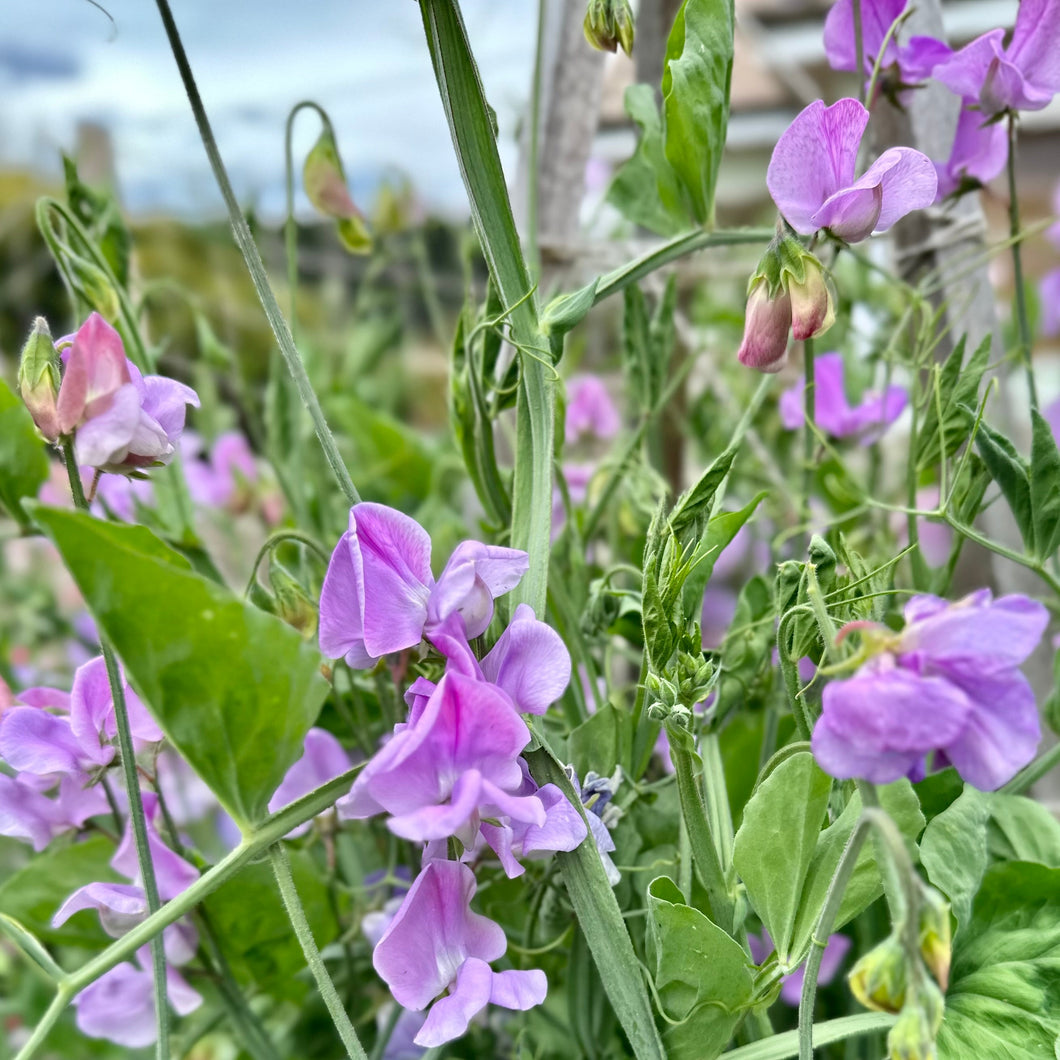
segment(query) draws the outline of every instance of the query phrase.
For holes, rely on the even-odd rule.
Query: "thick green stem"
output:
[[[156,914],[161,906],[148,840],[146,820],[139,783],[135,754],[124,693],[124,683],[115,654],[109,643],[101,634],[100,643],[113,702],[122,771],[129,805],[129,816],[149,914]],[[169,1060],[169,1018],[163,937],[159,933],[150,940],[152,960],[157,1030],[156,1054],[160,1060]],[[84,492],[74,454],[72,436],[64,436],[61,444],[74,503],[79,510],[88,511],[89,505]]]
[[[269,850],[269,857],[286,912],[300,944],[311,972],[350,1060],[369,1060],[340,999],[317,946],[296,889],[287,854],[281,842]]]
[[[359,502],[360,497],[344,463],[298,351],[289,326],[280,309],[256,244],[237,201],[222,160],[185,51],[167,0],[155,0],[205,149],[218,186],[225,202],[236,243],[242,255],[252,282],[300,397],[310,414],[317,437],[333,475],[351,505]]]
[[[1022,265],[1020,217],[1016,178],[1017,118],[1015,111],[1008,111],[1008,143],[1009,149],[1007,162],[1011,248],[1016,313],[1019,331],[1019,350],[1026,377],[1031,406],[1034,410],[1038,408],[1038,399],[1032,361],[1032,339],[1029,322]]]
[[[811,495],[815,470],[814,461],[814,452],[816,443],[815,428],[816,402],[814,341],[809,339],[804,342],[804,424],[803,447],[803,468],[801,502],[801,515],[805,528],[806,541],[809,542],[812,533],[811,524]]]
[[[667,720],[666,729],[669,740],[671,759],[674,764],[682,815],[687,826],[694,867],[707,893],[714,922],[731,935],[734,929],[734,902],[727,886],[715,839],[712,835],[701,790],[694,773],[692,752],[684,745],[691,742],[690,733]]]
[[[1047,774],[1060,763],[1060,743],[1057,743],[1033,761],[1000,789],[1003,794],[1023,794],[1035,783]]]
[[[827,1021],[814,1025],[813,1036],[819,1047],[857,1036],[875,1034],[890,1028],[896,1017],[885,1013],[860,1013],[855,1015]],[[791,1060],[799,1056],[798,1031],[789,1031],[764,1040],[729,1051],[724,1054],[725,1060]]]
[[[328,782],[268,818],[244,837],[240,845],[186,889],[75,972],[69,974],[58,985],[56,996],[28,1042],[18,1053],[15,1060],[29,1060],[37,1053],[68,1003],[78,993],[162,932],[167,927],[201,903],[206,897],[250,863],[258,860],[265,851],[292,830],[334,804],[338,798],[347,793],[354,778],[360,769],[359,765]]]

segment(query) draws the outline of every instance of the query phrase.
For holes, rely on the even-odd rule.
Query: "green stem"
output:
[[[947,513],[944,513],[947,523],[960,534],[984,548],[1032,571],[1040,577],[1056,594],[1060,595],[1060,580],[1037,560],[1015,551],[981,534],[972,528],[961,523]]]
[[[716,843],[708,821],[702,793],[694,773],[692,752],[686,744],[691,745],[691,734],[667,720],[666,729],[670,745],[670,754],[675,770],[682,815],[687,826],[694,867],[707,893],[714,922],[731,935],[734,929],[734,902],[727,886]]]
[[[300,397],[311,415],[315,432],[329,466],[350,505],[357,503],[360,498],[339,451],[296,346],[289,326],[278,305],[258,249],[237,201],[222,160],[187,57],[167,0],[155,0],[209,161],[226,206],[236,243],[242,255],[252,282]]]
[[[325,564],[329,562],[330,556],[314,538],[298,530],[287,529],[278,531],[270,535],[260,548],[254,561],[248,583],[243,596],[248,595],[256,580],[258,568],[267,554],[278,545],[286,541],[295,541],[306,547],[316,554]]]
[[[541,109],[541,92],[543,76],[545,19],[548,0],[538,0],[535,53],[528,120],[527,199],[526,203],[527,219],[527,235],[529,266],[535,276],[540,276],[540,264],[538,232],[539,182],[539,161]]]
[[[149,914],[156,914],[161,906],[150,850],[132,737],[124,693],[124,684],[115,654],[108,641],[100,634],[100,644],[113,702],[122,771],[128,799],[130,821]],[[156,1054],[160,1060],[169,1060],[169,1015],[163,941],[160,933],[150,940],[158,1036]],[[75,507],[87,512],[89,508],[74,455],[72,435],[62,437],[61,444]]]
[[[1007,165],[1009,198],[1009,215],[1016,312],[1019,330],[1019,349],[1024,368],[1032,409],[1038,409],[1038,399],[1031,354],[1032,340],[1027,309],[1021,250],[1021,230],[1016,178],[1017,117],[1015,111],[1008,111],[1008,142],[1009,148]]]
[[[829,1020],[813,1026],[813,1036],[818,1045],[823,1046],[857,1036],[875,1034],[890,1028],[896,1017],[885,1013],[860,1013],[855,1015]],[[779,1034],[764,1041],[757,1042],[724,1053],[725,1060],[790,1060],[799,1056],[799,1043],[797,1030]]]
[[[807,339],[804,343],[804,423],[803,446],[803,470],[801,500],[801,516],[806,528],[806,541],[809,542],[812,533],[811,526],[811,507],[810,502],[815,469],[814,464],[816,400],[815,373],[815,353],[813,339]],[[855,0],[855,10],[859,9]]]
[[[28,1042],[18,1053],[14,1060],[28,1060],[36,1054],[71,999],[82,990],[128,957],[197,905],[249,863],[259,860],[263,852],[299,825],[312,819],[347,793],[360,765],[335,778],[275,813],[246,835],[239,846],[178,895],[76,971],[65,976],[58,986],[56,996]]]
[[[718,732],[711,731],[703,734],[699,742],[699,751],[703,765],[703,793],[711,829],[723,871],[727,873],[732,863],[732,854],[734,831],[725,778],[724,764],[721,752]]]
[[[1000,791],[1005,794],[1023,794],[1035,783],[1047,774],[1060,763],[1060,742],[1046,751],[1022,770],[1012,779],[1001,787]]]
[[[350,1060],[368,1060],[347,1013],[337,992],[318,949],[295,886],[286,850],[281,842],[270,848],[269,857],[285,908],[315,981]]]
[[[777,648],[781,671],[800,741],[810,741],[813,726],[813,719],[801,691],[797,662],[792,656],[788,646],[789,626],[798,615],[806,613],[806,608],[793,608],[785,613],[778,624],[777,637]]]

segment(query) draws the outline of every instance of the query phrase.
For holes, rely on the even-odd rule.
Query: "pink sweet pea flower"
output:
[[[187,405],[199,406],[199,398],[190,387],[162,376],[145,376],[126,358],[120,335],[97,313],[93,313],[73,337],[72,347],[62,355],[65,365],[57,400],[58,425],[62,434],[74,433],[74,451],[77,464],[114,471],[167,463],[174,455],[184,424]]]
[[[375,503],[360,503],[351,508],[349,527],[334,550],[320,595],[320,650],[330,658],[344,657],[352,668],[369,668],[384,655],[412,647],[441,628],[451,614],[461,616],[468,639],[483,634],[492,618],[494,599],[515,587],[529,566],[526,552],[469,541],[458,545],[437,582],[430,569],[431,543],[427,532],[411,518],[391,508]]]
[[[1009,151],[1007,129],[1003,123],[991,122],[978,110],[965,107],[960,112],[950,155],[946,161],[935,163],[938,176],[938,198],[942,199],[954,193],[970,182],[985,184],[999,175],[1007,164]]]
[[[326,730],[314,727],[308,731],[305,738],[303,755],[290,767],[283,780],[268,803],[268,808],[271,813],[279,810],[350,769],[352,764],[350,758],[336,737]],[[306,821],[287,834],[290,839],[309,832],[312,822]]]
[[[815,422],[822,431],[837,438],[857,437],[863,444],[872,444],[901,414],[909,401],[904,387],[891,384],[882,395],[867,392],[859,404],[852,407],[847,399],[844,386],[844,367],[842,355],[835,352],[818,355],[815,362],[815,393],[814,414]],[[802,428],[804,421],[804,384],[800,383],[781,394],[779,405],[780,416],[784,426],[790,430]]]
[[[470,869],[458,862],[434,860],[428,863],[412,885],[404,901],[373,952],[373,966],[387,984],[395,1000],[405,1008],[417,1012],[434,1003],[414,1043],[431,1048],[464,1035],[472,1018],[488,1004],[524,1011],[543,1002],[547,991],[547,981],[542,970],[493,972],[488,963],[503,956],[508,945],[501,926],[469,909],[477,885]],[[435,1001],[447,989],[449,994]]]
[[[933,164],[920,152],[900,146],[886,150],[859,179],[854,177],[859,146],[868,123],[869,113],[857,100],[847,98],[827,107],[819,99],[804,109],[777,142],[767,173],[767,186],[780,212],[797,232],[807,236],[826,228],[836,237],[852,243],[885,231],[909,212],[930,206],[936,198],[937,178]]]
[[[1006,31],[1000,28],[988,32],[953,54],[951,58],[934,67],[932,75],[969,103],[978,106],[984,115],[989,116],[1008,110],[1039,110],[1048,105],[1060,88],[1060,0],[1021,0],[1010,42],[1005,46]]]
[[[1060,336],[1060,268],[1052,270],[1044,275],[1039,282],[1039,295],[1041,307],[1041,329],[1044,336],[1054,338]]]
[[[573,375],[567,382],[568,399],[565,422],[565,440],[568,445],[577,442],[583,434],[606,440],[613,438],[620,431],[621,423],[618,411],[603,381],[595,375]]]

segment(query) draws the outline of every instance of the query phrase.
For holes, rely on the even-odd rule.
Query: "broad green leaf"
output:
[[[673,236],[687,229],[691,220],[683,199],[681,183],[666,157],[663,141],[663,130],[653,88],[645,84],[634,84],[625,89],[624,104],[626,112],[639,130],[639,139],[633,156],[618,169],[607,191],[606,198],[626,219],[661,236]]]
[[[928,823],[920,843],[921,861],[932,884],[948,897],[954,915],[962,929],[970,917],[974,897],[988,864],[986,824],[991,812],[991,797],[967,784],[963,793],[945,810]]]
[[[1033,513],[1034,541],[1037,555],[1043,561],[1051,559],[1060,544],[1060,453],[1050,425],[1038,411],[1032,408],[1032,442],[1030,468],[1030,499]]]
[[[981,422],[976,437],[976,442],[980,455],[990,473],[1000,488],[1012,513],[1026,548],[1032,554],[1036,554],[1035,524],[1031,490],[1030,472],[1027,464],[1007,437],[990,427],[985,422]]]
[[[660,1002],[667,1018],[680,1022],[663,1033],[669,1060],[711,1060],[722,1052],[753,995],[753,979],[748,957],[740,945],[702,913],[686,904],[683,894],[667,876],[654,879],[647,889],[648,915],[648,957]]]
[[[0,886],[0,912],[16,919],[43,943],[102,949],[109,940],[100,926],[98,915],[93,911],[76,914],[61,927],[51,927],[52,918],[62,903],[79,887],[98,881],[119,881],[120,877],[108,865],[115,851],[114,843],[99,834],[84,841],[68,843],[56,842],[38,854],[24,867],[8,877]]]
[[[571,732],[568,747],[568,757],[581,778],[591,769],[601,775],[610,775],[618,764],[628,768],[631,755],[632,733],[632,716],[628,711],[607,703]]]
[[[800,960],[807,951],[830,885],[847,842],[861,815],[861,797],[855,791],[841,815],[819,835],[814,856],[808,872],[792,938],[792,954]],[[837,930],[864,910],[882,894],[882,883],[875,858],[875,844],[870,837],[862,847],[832,928]],[[881,804],[915,853],[915,840],[926,824],[916,794],[909,782],[904,779],[878,789]]]
[[[669,519],[670,528],[683,542],[691,538],[697,538],[710,517],[717,493],[730,472],[738,450],[738,445],[730,444],[701,475],[699,479],[678,498]]]
[[[269,993],[297,997],[305,995],[306,981],[294,978],[305,966],[305,958],[284,909],[271,869],[267,863],[256,863],[246,867],[206,899],[205,908],[237,979],[243,984],[253,984]],[[290,851],[292,873],[299,896],[314,935],[320,944],[335,937],[338,927],[321,872],[305,851]]]
[[[975,420],[973,409],[977,406],[979,386],[988,364],[992,337],[987,336],[965,363],[965,339],[963,335],[939,371],[936,391],[934,385],[929,389],[926,399],[922,425],[917,434],[917,470],[922,471],[934,466],[945,456],[952,456],[966,441]],[[942,411],[940,430],[939,406]]]
[[[264,818],[268,800],[302,750],[305,734],[315,719],[328,688],[319,673],[319,656],[294,629],[190,570],[187,561],[143,528],[109,524],[82,513],[34,506],[34,518],[57,547],[94,616],[122,659],[129,679],[173,744],[242,827]]]
[[[703,225],[713,225],[715,186],[726,139],[733,57],[734,14],[732,0],[686,0],[677,15],[667,43],[666,58],[662,81],[665,151],[666,157],[685,187],[696,220]]]
[[[813,858],[827,807],[832,781],[817,765],[809,751],[802,751],[781,762],[756,790],[744,809],[743,820],[735,839],[733,858],[736,870],[745,885],[753,908],[774,940],[781,965],[789,963],[793,930],[807,872]]]
[[[1060,821],[1041,803],[1022,796],[995,793],[989,798],[990,819],[986,839],[989,856],[994,860],[1037,862],[1052,868],[1060,868]]]
[[[946,997],[945,1017],[938,1039],[939,1060],[968,1060],[973,1057],[988,1057],[992,1060],[1055,1060],[1057,1039],[1060,1034],[1060,870],[1028,862],[1012,862],[994,866],[987,872],[975,900],[971,921],[955,942],[949,990]]]
[[[37,433],[30,414],[21,400],[4,381],[0,379],[0,504],[20,524],[27,525],[28,521],[21,504],[22,499],[35,497],[48,475],[48,460],[43,442]]]

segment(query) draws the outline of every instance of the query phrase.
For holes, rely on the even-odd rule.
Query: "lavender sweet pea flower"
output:
[[[493,972],[488,963],[503,956],[508,944],[501,926],[469,909],[477,885],[471,870],[459,862],[431,861],[415,880],[402,905],[373,952],[373,966],[387,984],[395,1000],[406,1009],[421,1011],[434,1001],[424,1024],[413,1040],[420,1046],[434,1047],[464,1035],[472,1018],[488,1004],[524,1011],[544,1001],[548,985],[542,970]],[[447,989],[448,995],[435,1001]]]
[[[364,818],[384,811],[392,815],[386,825],[402,838],[423,841],[458,836],[466,847],[472,847],[482,818],[506,817],[542,826],[546,820],[545,810],[539,797],[518,795],[524,778],[517,757],[529,741],[529,732],[508,697],[495,686],[455,672],[447,672],[414,721],[396,728],[394,737],[366,764],[349,794],[335,804],[343,818]]]
[[[162,376],[144,376],[125,356],[120,335],[97,313],[93,313],[73,337],[71,348],[63,354],[65,366],[57,400],[60,433],[73,435],[76,464],[116,471],[167,463],[174,455],[184,424],[187,404],[198,406],[199,398],[191,388]]]
[[[258,474],[257,464],[245,437],[236,430],[217,436],[208,456],[202,456],[202,441],[190,431],[182,436],[181,452],[185,459],[184,472],[191,497],[198,503],[209,507],[226,508],[235,504],[242,488],[256,481]]]
[[[570,378],[567,383],[568,400],[565,422],[565,442],[572,445],[584,434],[608,441],[619,433],[621,422],[619,413],[603,381],[594,375],[577,375]]]
[[[904,410],[908,401],[907,391],[899,385],[890,384],[882,395],[867,391],[859,405],[851,406],[846,396],[844,384],[844,366],[842,354],[832,352],[817,356],[815,363],[815,392],[814,415],[816,424],[823,432],[838,438],[857,437],[862,444],[870,444],[876,441]],[[779,405],[780,417],[785,427],[791,430],[801,428],[804,421],[803,394],[805,385],[800,383],[781,394]]]
[[[268,804],[269,812],[276,812],[351,768],[352,762],[339,741],[327,730],[313,727],[308,731],[305,738],[303,754],[290,768]],[[313,822],[307,821],[288,832],[289,839],[308,832]]]
[[[812,749],[821,767],[833,776],[887,783],[905,775],[917,780],[924,775],[928,757],[937,753],[941,761],[951,763],[965,780],[983,790],[996,790],[1033,758],[1040,738],[1040,725],[1033,690],[1017,668],[1035,648],[1049,621],[1045,607],[1021,595],[1010,595],[994,601],[989,590],[981,590],[952,605],[934,596],[914,596],[905,607],[906,627],[899,635],[875,634],[881,649],[851,679],[829,683],[823,693],[823,712],[813,732]]]
[[[1041,307],[1041,327],[1043,335],[1054,338],[1060,336],[1060,267],[1045,274],[1039,282],[1039,295]]]
[[[320,597],[320,648],[327,657],[344,657],[352,668],[370,668],[383,655],[413,647],[426,635],[429,639],[451,614],[461,615],[467,637],[472,638],[485,631],[493,615],[493,600],[516,586],[529,565],[526,552],[468,541],[457,547],[437,582],[430,570],[431,542],[425,530],[408,516],[382,505],[362,502],[351,508],[349,527],[333,552]]]
[[[123,961],[75,996],[73,1003],[77,1011],[77,1027],[88,1037],[107,1039],[119,1045],[136,1049],[151,1045],[156,1039],[157,1033],[152,972]],[[168,1003],[178,1015],[187,1015],[201,1004],[202,998],[173,967],[167,966],[166,978]]]
[[[849,938],[840,934],[832,934],[827,941],[821,959],[817,979],[818,985],[826,985],[832,981],[838,973],[844,959],[852,944]],[[780,997],[785,1004],[797,1008],[800,1003],[805,971],[805,961],[798,968],[786,975],[782,981]],[[748,943],[754,963],[761,965],[775,947],[769,933],[763,929],[761,936],[748,933]]]
[[[160,897],[164,902],[173,899],[199,878],[198,870],[166,845],[158,833],[156,819],[160,814],[157,795],[144,791],[141,795],[145,813],[148,844]],[[126,827],[123,839],[110,863],[113,869],[132,880],[139,886],[143,885],[131,822]]]
[[[826,228],[836,237],[852,243],[886,230],[909,212],[929,206],[936,200],[937,178],[933,164],[920,152],[900,146],[886,150],[859,179],[854,177],[859,146],[868,123],[869,112],[855,99],[842,99],[828,108],[820,99],[804,109],[782,135],[775,147],[767,173],[767,186],[780,212],[796,231],[807,236]]]
[[[985,184],[999,175],[1006,166],[1009,150],[1007,129],[1003,123],[991,122],[979,111],[965,107],[960,112],[949,159],[935,163],[938,179],[938,196],[940,200],[972,183]]]
[[[81,828],[89,818],[109,812],[109,806],[102,787],[83,788],[80,780],[67,776],[60,779],[53,799],[41,790],[38,777],[23,773],[12,777],[0,773],[0,834],[31,843],[35,851],[43,850],[56,836],[64,832]]]
[[[1000,28],[984,34],[935,67],[932,75],[970,104],[977,105],[984,115],[990,116],[1008,110],[1039,110],[1048,105],[1060,88],[1060,0],[1021,0],[1010,42],[1005,46],[1006,31]]]

